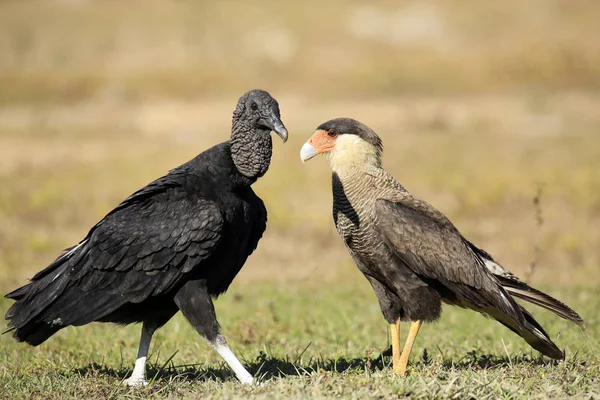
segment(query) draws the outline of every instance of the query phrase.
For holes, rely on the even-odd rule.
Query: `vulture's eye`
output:
[[[256,102],[252,102],[251,104],[251,108],[254,112],[255,111],[258,109],[258,106]]]
[[[334,138],[339,134],[333,129],[329,129],[327,133],[329,137]]]

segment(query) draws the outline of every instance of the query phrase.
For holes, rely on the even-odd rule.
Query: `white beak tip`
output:
[[[305,142],[300,151],[300,158],[302,162],[303,163],[304,163],[314,157],[318,154],[316,150],[309,142]]]

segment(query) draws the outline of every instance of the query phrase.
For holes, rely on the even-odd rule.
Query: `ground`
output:
[[[133,390],[120,384],[132,369],[140,333],[139,326],[92,325],[65,329],[36,349],[16,342],[8,334],[0,336],[0,398],[390,398],[600,398],[600,251],[600,139],[600,80],[596,2],[503,2],[454,1],[453,6],[381,1],[365,8],[361,3],[309,1],[288,6],[266,0],[239,10],[234,2],[146,2],[132,14],[126,2],[66,1],[0,2],[0,294],[13,290],[86,234],[89,228],[131,192],[229,136],[231,113],[239,95],[254,86],[269,90],[278,100],[291,139],[284,145],[275,137],[272,167],[254,187],[269,209],[268,231],[229,291],[216,301],[219,320],[232,348],[263,385],[249,388],[239,385],[218,356],[179,315],[160,330],[152,343],[148,387]],[[323,158],[301,165],[298,149],[320,123],[338,116],[353,116],[375,129],[384,140],[384,166],[410,190],[443,211],[466,236],[515,273],[573,307],[587,321],[585,331],[547,312],[528,306],[567,356],[565,363],[546,360],[500,324],[467,311],[446,307],[440,322],[424,326],[417,340],[406,379],[392,376],[389,359],[378,357],[389,344],[387,327],[368,284],[354,266],[334,228],[331,213],[330,172]],[[0,300],[1,315],[11,304]],[[236,24],[220,24],[223,17]]]
[[[446,309],[439,323],[424,326],[414,348],[407,379],[392,375],[390,358],[378,359],[380,352],[388,346],[387,325],[381,317],[376,300],[368,287],[358,277],[330,287],[317,289],[303,284],[283,289],[267,284],[248,286],[239,284],[217,302],[217,309],[224,331],[236,353],[262,385],[252,388],[241,386],[219,357],[179,315],[157,334],[151,349],[149,376],[151,384],[144,388],[130,388],[120,383],[131,372],[140,330],[136,327],[119,328],[100,324],[65,330],[39,348],[30,348],[4,337],[0,374],[0,389],[7,398],[192,398],[389,398],[393,396],[419,398],[562,398],[570,396],[600,396],[598,344],[598,293],[590,290],[550,291],[578,309],[587,321],[588,328],[584,331],[545,312],[534,313],[567,355],[566,362],[556,362],[543,358],[519,338],[496,323],[466,311]],[[403,335],[408,331],[408,325],[403,325]]]

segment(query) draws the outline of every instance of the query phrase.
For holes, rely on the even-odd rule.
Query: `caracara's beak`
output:
[[[317,155],[326,153],[331,151],[335,146],[335,139],[328,136],[327,131],[319,129],[314,133],[311,137],[302,147],[300,153],[300,158],[303,163],[309,160]]]
[[[318,155],[317,151],[308,140],[307,142],[305,142],[300,151],[300,156],[301,160],[303,163]]]

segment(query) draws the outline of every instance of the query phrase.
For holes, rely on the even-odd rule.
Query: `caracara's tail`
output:
[[[494,275],[502,289],[511,296],[531,303],[551,311],[557,315],[584,328],[584,321],[574,310],[558,300],[540,291],[529,286],[499,264],[485,251],[468,242],[472,250],[480,257],[488,271]],[[564,354],[550,339],[548,335],[541,326],[525,308],[515,302],[521,316],[517,320],[498,309],[485,309],[485,313],[491,316],[526,340],[528,344],[548,357],[558,359],[564,359]]]
[[[557,315],[576,324],[582,328],[585,327],[584,321],[576,312],[566,305],[558,300],[530,286],[523,282],[499,277],[500,282],[503,288],[511,295],[551,311]]]
[[[558,300],[540,291],[529,286],[503,267],[492,258],[490,254],[468,242],[471,248],[482,260],[485,266],[497,279],[506,292],[515,297],[526,301],[551,311],[557,315],[576,324],[582,328],[586,327],[583,320],[576,312],[566,305]]]
[[[561,360],[565,358],[564,353],[556,346],[542,327],[533,317],[528,311],[521,306],[517,304],[519,311],[524,317],[523,321],[518,321],[503,313],[500,309],[486,310],[486,314],[492,317],[515,333],[520,336],[532,347],[544,355],[551,358]]]

